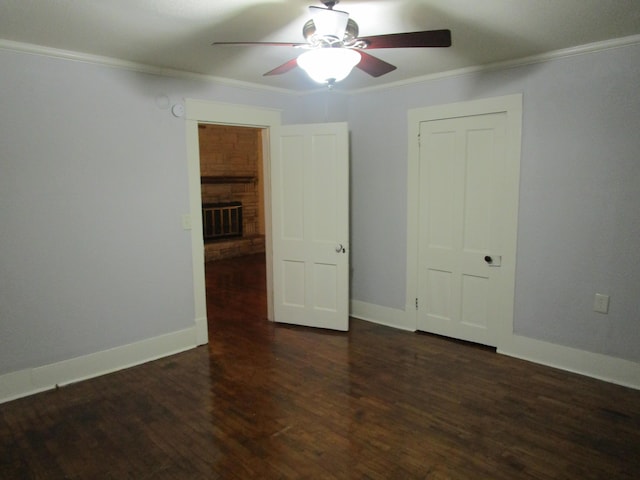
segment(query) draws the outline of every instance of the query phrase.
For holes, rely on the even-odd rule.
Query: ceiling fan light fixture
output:
[[[316,82],[326,84],[332,84],[340,81],[347,77],[353,68],[360,62],[361,57],[360,53],[352,49],[346,48],[320,48],[307,51],[297,58],[298,65]]]

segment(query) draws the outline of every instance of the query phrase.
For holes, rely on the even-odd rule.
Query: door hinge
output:
[[[417,137],[418,141],[418,146],[421,147],[421,134],[419,133]]]
[[[416,298],[415,301],[415,307],[417,311],[419,307],[418,304],[418,298]]]

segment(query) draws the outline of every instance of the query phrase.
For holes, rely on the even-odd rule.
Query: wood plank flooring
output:
[[[0,405],[0,479],[441,479],[640,479],[640,392],[495,354],[491,350],[430,335],[405,332],[353,319],[349,334],[270,324],[265,320],[264,265],[260,255],[207,264],[207,281],[211,344],[134,368]]]

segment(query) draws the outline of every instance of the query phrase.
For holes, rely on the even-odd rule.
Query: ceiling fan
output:
[[[214,42],[213,45],[254,45],[295,47],[305,49],[305,53],[265,73],[264,76],[285,74],[300,65],[314,80],[331,86],[346,77],[354,66],[374,77],[379,77],[396,69],[397,67],[365,52],[365,50],[388,48],[451,47],[451,33],[448,29],[389,34],[364,37],[358,37],[359,32],[357,23],[349,17],[349,13],[332,9],[340,0],[320,0],[326,8],[310,6],[309,10],[312,18],[303,25],[303,33],[306,43],[281,42]]]

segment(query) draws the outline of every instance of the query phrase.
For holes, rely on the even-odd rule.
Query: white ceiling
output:
[[[323,6],[315,0],[0,0],[0,46],[12,46],[12,41],[113,58],[154,66],[199,73],[272,87],[301,91],[307,91],[319,88],[299,68],[280,76],[263,77],[262,74],[299,55],[301,50],[288,47],[267,47],[211,46],[213,41],[254,41],[303,42],[302,27],[309,17],[307,6]],[[596,42],[640,34],[640,0],[343,0],[335,9],[347,11],[358,24],[362,36],[446,28],[452,30],[453,46],[445,49],[379,49],[368,52],[397,66],[397,70],[375,79],[357,69],[336,88],[352,90],[405,81],[417,77],[474,66],[517,59]]]

